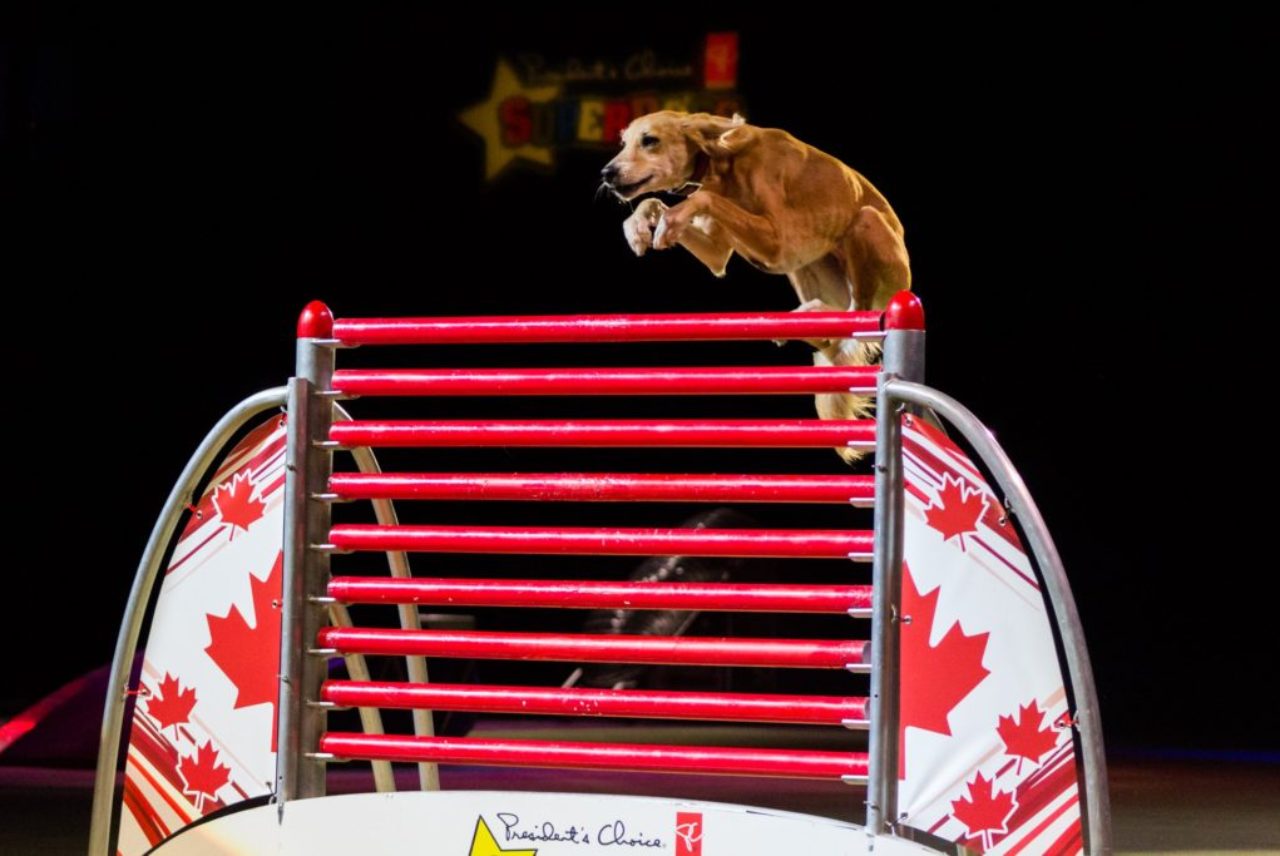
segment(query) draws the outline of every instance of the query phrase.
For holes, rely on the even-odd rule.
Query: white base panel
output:
[[[895,838],[872,838],[861,826],[806,815],[727,804],[646,797],[482,791],[455,791],[344,795],[289,802],[282,812],[273,804],[231,813],[185,830],[153,851],[156,856],[185,856],[189,854],[277,854],[281,856],[427,854],[435,856],[617,856],[621,854],[660,854],[664,856],[858,856],[873,853],[884,856],[935,853],[923,846]]]

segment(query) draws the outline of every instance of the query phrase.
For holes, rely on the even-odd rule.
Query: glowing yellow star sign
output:
[[[483,818],[478,817],[469,856],[536,856],[536,849],[530,849],[510,850],[501,848],[494,837]]]
[[[503,101],[520,95],[533,104],[549,102],[560,94],[559,85],[525,88],[508,62],[500,58],[488,100],[474,105],[460,114],[461,121],[484,139],[486,148],[486,179],[491,179],[516,158],[524,158],[551,166],[553,154],[550,148],[529,143],[512,147],[503,144],[500,112]]]

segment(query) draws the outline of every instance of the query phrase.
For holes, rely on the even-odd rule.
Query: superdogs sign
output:
[[[556,151],[573,147],[616,147],[621,130],[635,117],[663,109],[710,112],[726,116],[742,110],[742,100],[736,91],[739,56],[737,33],[709,33],[697,59],[670,59],[648,49],[620,58],[571,58],[554,62],[541,55],[526,53],[499,59],[488,98],[460,113],[460,121],[485,140],[485,179],[493,179],[512,163],[532,163],[554,167]]]

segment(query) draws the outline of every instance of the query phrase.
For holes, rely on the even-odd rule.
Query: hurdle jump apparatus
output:
[[[96,780],[90,853],[341,852],[546,856],[624,850],[690,856],[792,852],[1109,853],[1109,808],[1096,697],[1078,619],[1060,559],[1026,487],[988,431],[960,403],[922,384],[925,332],[920,302],[904,292],[884,312],[334,320],[324,304],[309,304],[299,320],[297,377],[240,403],[207,436],[171,494],[140,563],[116,652]],[[336,370],[340,350],[360,346],[829,339],[883,339],[883,367]],[[848,391],[876,396],[876,420],[367,420],[350,418],[339,400],[373,396],[808,395]],[[848,445],[875,452],[874,475],[424,472],[381,473],[371,450],[380,447],[658,447],[819,448]],[[864,824],[690,799],[440,789],[438,764],[812,779],[867,785]],[[874,508],[871,530],[399,525],[392,501],[822,503]],[[872,563],[870,583],[624,581],[410,576],[406,553],[846,559]],[[653,664],[744,669],[809,669],[869,675],[866,695],[432,683],[424,658]],[[430,711],[729,722],[867,730],[867,751],[645,744],[434,735]],[[418,607],[666,610],[850,616],[850,634],[840,639],[619,635],[422,628]],[[376,793],[326,796],[326,768],[345,760],[371,761]],[[331,575],[335,554],[386,553],[390,577]],[[400,627],[352,627],[349,605],[395,605]],[[378,523],[332,523],[333,502],[371,500]],[[405,657],[408,681],[373,681],[366,657]],[[412,709],[413,734],[383,734],[380,708]],[[420,791],[398,791],[389,762],[417,762]],[[329,731],[332,708],[360,708],[361,732]],[[1001,493],[938,426],[939,417],[967,439]],[[148,602],[156,602],[141,667],[136,664]],[[357,470],[334,471],[337,451],[351,451]],[[225,448],[265,413],[281,407],[230,450]],[[346,663],[346,679],[329,679],[330,660]]]

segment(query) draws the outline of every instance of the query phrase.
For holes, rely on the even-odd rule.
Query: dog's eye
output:
[[[646,148],[653,148],[657,146],[660,139],[652,135],[644,135],[641,139],[642,146]]]

